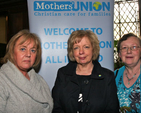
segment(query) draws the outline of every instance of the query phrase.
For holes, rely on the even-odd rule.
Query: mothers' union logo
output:
[[[100,11],[102,8],[102,4],[99,2],[94,2],[93,7],[95,11]]]

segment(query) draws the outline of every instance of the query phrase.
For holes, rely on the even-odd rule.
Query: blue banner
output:
[[[39,73],[42,77],[43,76],[51,88],[53,87],[55,79],[57,74],[57,70],[61,67],[66,65],[68,63],[67,52],[67,41],[71,33],[76,30],[92,30],[98,36],[100,43],[100,52],[99,61],[103,67],[109,68],[110,70],[114,70],[114,54],[113,45],[114,40],[113,35],[113,20],[114,4],[114,0],[79,0],[75,1],[69,0],[54,1],[50,0],[51,1],[43,0],[28,0],[28,5],[29,23],[30,31],[37,34],[41,38],[42,52],[42,58],[41,67]]]

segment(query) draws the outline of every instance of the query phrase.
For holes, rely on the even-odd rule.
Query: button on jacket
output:
[[[93,62],[94,66],[92,73],[90,77],[90,81],[85,81],[84,80],[85,84],[89,84],[91,85],[89,91],[87,92],[88,98],[83,101],[82,108],[82,113],[119,113],[119,104],[117,96],[117,89],[115,84],[114,73],[111,71],[105,68],[101,67],[101,66],[98,61],[95,61]],[[81,87],[78,81],[76,73],[76,68],[77,64],[74,62],[70,62],[65,66],[63,67],[58,70],[57,76],[54,87],[53,86],[52,94],[54,101],[54,108],[52,113],[77,113],[78,107],[78,97],[81,90]]]

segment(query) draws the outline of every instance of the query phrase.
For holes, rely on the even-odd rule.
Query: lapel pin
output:
[[[101,77],[101,75],[98,76]]]

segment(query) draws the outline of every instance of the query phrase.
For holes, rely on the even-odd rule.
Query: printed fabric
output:
[[[119,80],[118,84],[117,85],[117,93],[120,105],[120,107],[122,107],[126,106],[131,108],[131,111],[129,112],[125,112],[128,113],[139,113],[140,109],[140,77],[138,77],[138,78],[134,84],[129,88],[126,87],[123,82],[123,75],[122,75]]]

